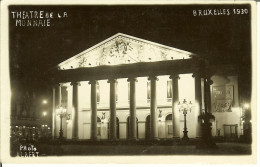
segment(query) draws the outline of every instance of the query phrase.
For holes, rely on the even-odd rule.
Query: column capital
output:
[[[148,80],[154,80],[158,81],[159,80],[157,76],[150,76],[149,75]]]
[[[117,79],[111,78],[109,79],[108,79],[107,83],[117,83]]]
[[[72,81],[70,85],[74,86],[78,85],[76,86],[81,86],[80,82],[76,81]]]
[[[200,79],[202,76],[203,75],[199,72],[194,72],[192,75],[193,78],[199,77]]]
[[[72,90],[70,89],[72,88],[68,86],[67,88],[66,86],[66,91]]]
[[[90,84],[97,84],[97,81],[95,80],[91,80],[87,83]]]
[[[169,78],[172,79],[176,78],[179,79],[180,79],[179,74],[171,74]]]
[[[207,79],[207,83],[210,85],[214,84],[213,83],[213,80],[209,79]]]
[[[55,83],[51,84],[51,86],[52,88],[61,87],[61,84],[59,83]]]
[[[138,82],[137,78],[135,77],[130,77],[126,80],[129,82],[134,81],[134,82]]]

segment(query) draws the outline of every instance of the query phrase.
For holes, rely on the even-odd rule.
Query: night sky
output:
[[[180,6],[172,5],[150,6],[144,5],[142,6],[19,6],[10,6],[9,11],[37,11],[41,10],[56,13],[61,12],[67,12],[68,17],[51,19],[51,26],[47,27],[15,27],[15,19],[9,16],[10,24],[10,71],[12,88],[22,88],[21,91],[26,90],[41,91],[45,90],[48,84],[48,74],[49,70],[61,62],[110,37],[119,32],[191,52],[198,54],[208,59],[211,64],[238,64],[241,69],[241,77],[248,81],[240,86],[246,88],[246,92],[251,92],[251,59],[250,14],[245,15],[234,15],[234,14],[218,16],[193,16],[193,10],[216,9],[228,9],[232,12],[234,8],[244,9],[248,9],[250,13],[250,5],[241,5],[217,6],[211,5],[204,6],[200,5]]]

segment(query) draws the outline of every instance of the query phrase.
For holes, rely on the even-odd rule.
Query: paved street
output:
[[[37,146],[41,156],[56,155],[247,155],[251,154],[251,144],[233,143],[217,143],[218,149],[196,149],[196,145],[137,145],[79,145],[75,144],[57,145],[52,145],[42,144]]]

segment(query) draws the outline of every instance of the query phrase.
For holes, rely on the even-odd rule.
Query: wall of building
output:
[[[212,113],[215,117],[215,121],[213,121],[212,126],[212,135],[214,136],[218,136],[227,137],[230,132],[230,125],[232,125],[232,132],[237,126],[237,137],[240,137],[241,133],[242,126],[241,125],[241,119],[242,113],[240,105],[239,107],[238,85],[238,81],[237,76],[226,76],[214,75],[211,79],[213,80],[213,84],[211,86],[211,91],[212,109]],[[220,110],[221,107],[218,107],[217,100],[224,102],[228,102],[231,101],[230,106],[226,107],[230,109],[225,109],[224,105],[222,110]],[[224,134],[226,131],[226,135]],[[231,89],[231,93],[230,90],[228,90]]]
[[[91,125],[90,116],[91,118],[91,111],[87,110],[89,111],[80,111],[79,114],[79,139],[90,139]],[[170,108],[163,108],[162,116],[162,120],[158,122],[158,134],[159,138],[167,138],[171,137],[171,134],[168,134],[168,125],[172,125],[172,121],[166,121],[165,119],[167,115],[172,114],[172,109]],[[146,117],[151,114],[150,113],[150,109],[139,109],[136,113],[138,120],[138,138],[141,139],[145,139],[145,131]],[[122,139],[127,139],[127,118],[129,115],[129,110],[119,110],[121,111],[117,111],[117,117],[119,120],[119,138]],[[101,130],[99,138],[102,139],[107,139],[108,137],[108,130],[109,114],[109,110],[105,111],[98,111],[97,114],[99,118],[102,118],[102,112],[106,114],[106,119],[100,123],[100,130]],[[194,124],[192,115],[188,115],[187,118],[187,126],[189,133],[188,132],[189,137],[193,138],[196,137]],[[181,120],[180,118],[180,131],[181,137],[184,136],[182,132],[184,127],[184,122],[183,118],[180,113]]]

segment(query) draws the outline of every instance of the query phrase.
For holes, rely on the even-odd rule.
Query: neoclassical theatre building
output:
[[[118,140],[135,139],[142,140],[175,138],[182,138],[184,126],[184,115],[179,106],[186,101],[188,106],[186,119],[188,134],[189,138],[195,138],[202,136],[202,121],[199,116],[205,111],[210,112],[215,116],[215,120],[212,120],[212,136],[231,138],[239,138],[243,131],[242,120],[243,112],[239,106],[238,91],[238,79],[232,67],[224,69],[219,73],[209,74],[207,61],[203,59],[198,55],[185,51],[124,34],[119,33],[92,47],[57,65],[53,78],[56,85],[53,90],[53,137],[59,137],[61,128],[63,132],[62,136],[67,139],[86,140]]]

